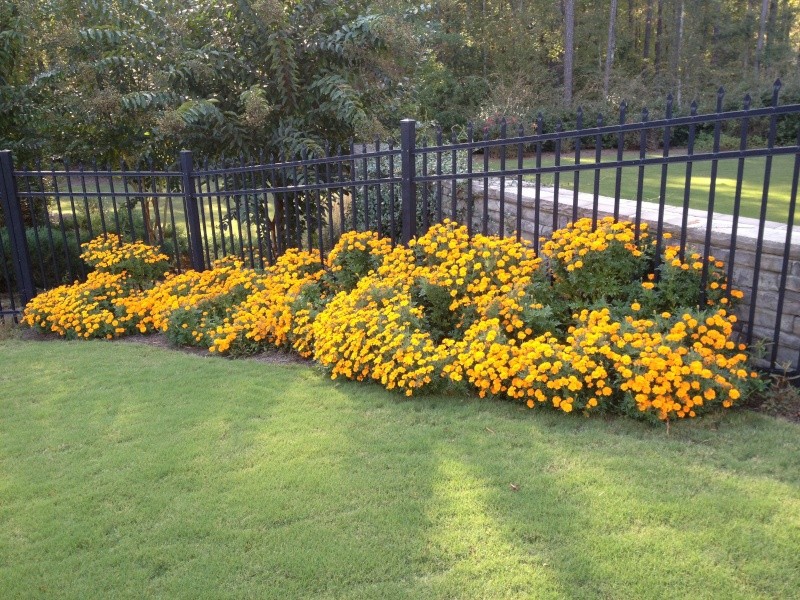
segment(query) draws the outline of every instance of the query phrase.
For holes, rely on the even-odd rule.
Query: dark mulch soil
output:
[[[165,335],[161,334],[154,334],[144,335],[138,334],[119,338],[118,341],[126,343],[136,343],[165,348],[211,358],[220,358],[220,356],[209,352],[203,348],[184,346],[176,346],[169,342]],[[312,361],[303,358],[294,353],[280,350],[263,350],[265,351],[245,357],[244,359],[273,364],[308,364]]]
[[[783,418],[800,424],[800,389],[797,385],[798,381],[779,380],[770,388],[764,392],[751,396],[746,402],[745,408],[776,417]]]

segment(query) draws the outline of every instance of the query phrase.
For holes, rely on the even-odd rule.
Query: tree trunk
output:
[[[643,47],[643,58],[648,60],[650,52],[650,45],[652,30],[653,2],[653,0],[647,0],[647,3],[645,19],[645,29]]]
[[[616,43],[616,25],[618,0],[611,0],[610,9],[607,47],[603,85],[603,94],[604,98],[608,98],[610,85],[610,79],[611,71],[613,66]]]
[[[565,43],[564,58],[564,104],[569,107],[572,103],[573,81],[574,43],[574,0],[565,0],[565,8],[564,12],[565,26],[565,35],[564,39]]]
[[[681,108],[682,96],[682,80],[681,57],[684,29],[685,0],[681,0],[679,5],[677,23],[676,46],[674,56],[673,71],[676,78],[676,100],[678,108]]]
[[[657,73],[659,70],[662,59],[663,29],[663,0],[657,0],[656,31],[654,49],[654,65]]]
[[[487,77],[487,57],[485,25],[487,20],[487,4],[486,0],[483,0],[482,5],[482,20],[481,24],[482,44],[482,56],[483,78],[486,79]]]
[[[769,8],[769,13],[767,21],[764,54],[764,63],[768,64],[775,59],[775,45],[778,37],[777,26],[778,4],[777,0],[771,0]]]
[[[763,57],[764,42],[766,30],[767,16],[769,4],[769,0],[762,0],[761,11],[759,21],[759,29],[757,41],[755,65],[756,75],[759,75],[761,65]]]

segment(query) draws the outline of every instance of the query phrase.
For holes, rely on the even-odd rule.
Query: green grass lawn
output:
[[[621,419],[588,418],[522,409],[515,404],[457,397],[400,398],[372,385],[332,382],[311,367],[204,358],[143,345],[120,342],[38,342],[9,339],[0,342],[0,524],[0,598],[222,598],[792,598],[800,587],[800,426],[740,410],[674,426],[671,431]]]
[[[787,223],[794,163],[794,156],[773,156],[767,207],[767,219],[783,223]],[[760,214],[763,190],[765,158],[747,158],[745,165],[741,198],[741,215],[758,219]],[[715,212],[733,214],[738,165],[738,160],[719,160],[715,192]],[[707,211],[710,185],[711,161],[693,163],[691,183],[690,207]],[[676,206],[683,206],[686,177],[686,164],[670,165],[667,175],[666,204]],[[658,203],[660,194],[661,166],[647,166],[644,173],[642,198],[646,201]],[[636,200],[638,190],[638,167],[627,167],[622,169],[620,198]],[[616,169],[607,168],[600,171],[600,195],[615,197]],[[580,172],[579,191],[592,193],[594,189],[594,171]],[[573,172],[561,173],[559,185],[563,189],[574,189]],[[581,160],[583,164],[595,162],[594,150],[584,150]],[[550,154],[542,156],[542,166],[554,166],[554,156]],[[506,162],[506,169],[516,169],[518,164],[516,157],[509,157]],[[541,185],[553,186],[553,174],[544,174]],[[601,161],[616,161],[616,152],[605,152]],[[535,158],[527,157],[523,163],[524,168],[535,168]],[[574,157],[562,155],[561,165],[574,165]],[[500,169],[500,159],[491,159],[490,170]],[[626,160],[639,158],[638,152],[627,152],[623,155]],[[483,169],[482,157],[475,157],[474,169]],[[534,176],[526,176],[525,181],[535,181]],[[795,223],[800,223],[800,213],[796,213]],[[655,157],[661,154],[648,154],[648,157]]]

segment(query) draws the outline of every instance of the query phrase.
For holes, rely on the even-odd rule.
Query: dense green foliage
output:
[[[676,113],[688,113],[690,100],[698,98],[701,111],[713,107],[717,86],[726,85],[729,105],[739,105],[744,91],[752,91],[754,106],[770,101],[774,78],[783,77],[785,100],[799,99],[797,0],[663,0],[545,1],[447,0],[423,5],[404,0],[363,0],[345,3],[328,0],[231,0],[212,4],[199,0],[13,0],[0,7],[0,146],[11,148],[22,159],[51,156],[84,159],[94,155],[104,160],[154,158],[158,163],[172,162],[178,149],[185,147],[212,158],[239,153],[321,153],[326,145],[393,133],[401,116],[440,124],[446,129],[474,120],[479,129],[493,134],[500,114],[530,128],[541,109],[548,129],[560,118],[571,125],[576,107],[582,106],[588,123],[600,112],[611,120],[623,100],[630,100],[632,115],[646,102],[660,111],[666,94],[673,92]],[[574,31],[573,44],[567,44],[567,31]]]

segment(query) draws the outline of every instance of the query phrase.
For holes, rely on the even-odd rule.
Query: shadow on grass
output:
[[[794,558],[800,521],[800,445],[797,426],[742,412],[674,426],[669,438],[662,429],[620,419],[588,418],[523,409],[513,404],[458,397],[403,399],[372,385],[332,382],[313,368],[200,358],[145,346],[103,343],[25,342],[10,339],[0,346],[5,365],[0,382],[8,395],[0,407],[0,591],[5,598],[19,595],[81,597],[88,593],[115,596],[328,598],[625,597],[789,597],[800,581]]]

